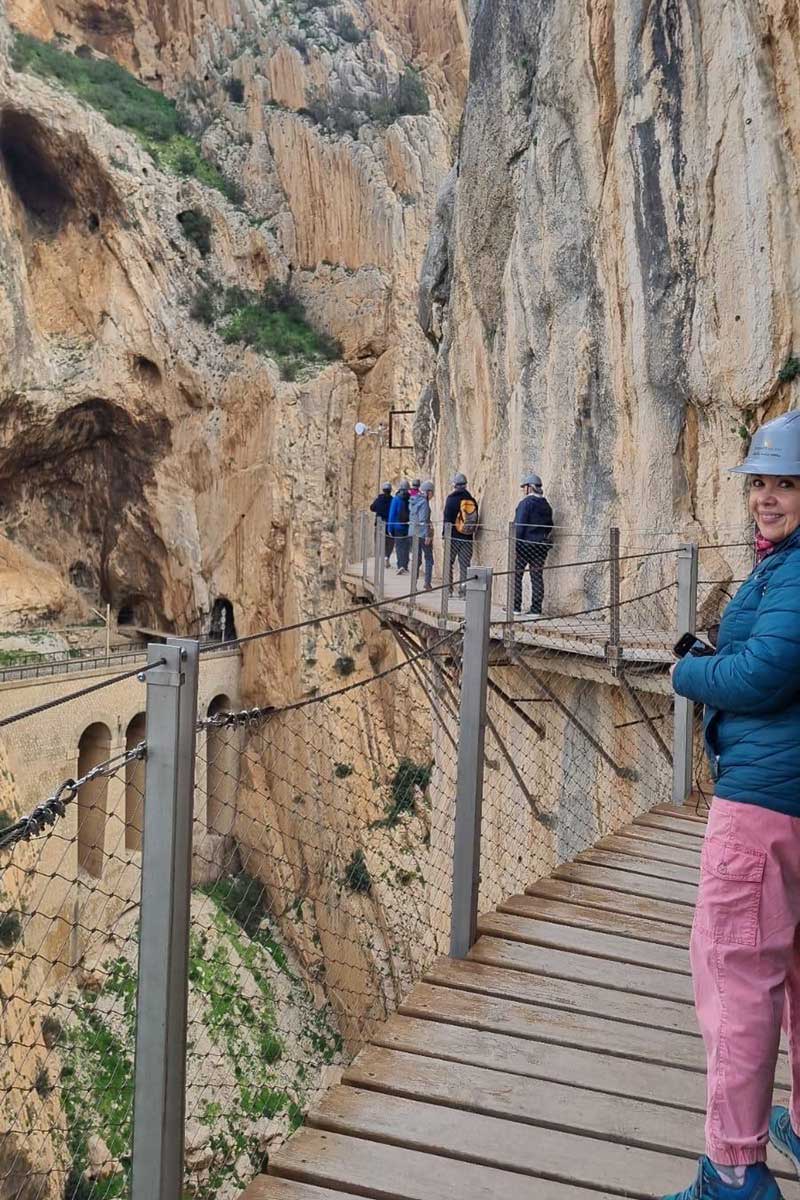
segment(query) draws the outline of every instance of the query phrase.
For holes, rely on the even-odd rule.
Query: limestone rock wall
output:
[[[524,468],[542,473],[560,525],[590,529],[615,523],[624,529],[719,531],[744,519],[740,481],[723,471],[740,460],[743,438],[761,420],[796,404],[796,383],[779,381],[778,372],[798,345],[798,171],[796,149],[800,119],[797,68],[800,40],[796,6],[783,0],[743,3],[592,0],[578,7],[563,0],[485,0],[472,4],[471,69],[457,171],[440,198],[423,275],[421,320],[439,355],[418,422],[419,437],[443,477],[460,465],[478,486],[489,523],[509,520]]]

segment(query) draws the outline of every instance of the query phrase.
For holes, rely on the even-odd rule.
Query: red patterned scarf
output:
[[[755,538],[756,560],[759,563],[776,549],[776,544],[764,536],[760,531],[756,530]]]

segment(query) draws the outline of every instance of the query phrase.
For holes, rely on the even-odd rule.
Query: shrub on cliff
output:
[[[57,47],[54,43],[43,42],[24,34],[16,34],[11,62],[15,70],[32,72],[42,77],[56,80],[75,96],[104,115],[111,124],[135,134],[162,168],[198,178],[203,183],[220,191],[234,203],[241,203],[242,194],[239,185],[228,179],[211,163],[203,157],[199,144],[184,132],[182,119],[174,102],[158,92],[146,86],[113,60],[74,55]]]
[[[239,289],[230,289],[225,302],[226,319],[220,329],[221,336],[228,342],[240,342],[277,361],[283,375],[293,364],[316,363],[333,360],[341,356],[341,347],[335,340],[315,330],[309,323],[302,303],[289,290],[270,283],[261,294],[247,293]]]
[[[353,854],[344,874],[344,883],[349,890],[362,894],[369,895],[372,889],[372,881],[362,848],[358,848]]]
[[[200,210],[192,208],[179,213],[177,218],[185,237],[196,246],[201,255],[206,256],[211,250],[211,222],[209,217]]]

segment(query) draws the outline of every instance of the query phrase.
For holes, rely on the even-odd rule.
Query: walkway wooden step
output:
[[[241,1200],[565,1200],[652,1200],[689,1184],[704,1138],[705,1056],[693,1009],[688,948],[705,823],[696,815],[665,804],[602,842],[480,918],[478,939],[466,960],[438,959],[346,1071],[341,1085],[327,1093],[299,1132],[269,1160],[270,1175],[255,1180]],[[775,1162],[785,1200],[800,1200],[800,1187],[783,1161]],[[776,1100],[786,1103],[789,1083],[788,1061],[782,1051],[777,1066]]]
[[[579,1047],[415,1018],[396,1013],[375,1033],[375,1044],[428,1056],[493,1068],[510,1074],[579,1085],[588,1090],[655,1101],[662,1104],[702,1112],[705,1104],[705,1079],[702,1073],[688,1069],[613,1056],[586,1046]]]
[[[585,862],[574,862],[557,868],[553,875],[555,879],[587,884],[633,895],[682,904],[693,907],[696,899],[696,886],[646,876],[628,871],[598,866]]]
[[[700,851],[663,845],[643,838],[639,830],[639,836],[610,836],[597,843],[595,849],[621,853],[657,861],[696,868],[700,866]]]
[[[541,897],[568,904],[629,916],[646,918],[663,927],[676,925],[690,930],[693,919],[693,909],[681,904],[675,904],[579,883],[573,883],[560,879],[552,878],[538,881],[526,888],[526,896]]]
[[[662,1030],[651,1030],[592,1015],[553,1009],[540,1005],[516,1002],[508,999],[438,987],[422,983],[416,986],[400,1008],[401,1014],[482,1029],[488,1032],[501,1032],[542,1041],[551,1041],[581,1049],[592,1048],[607,1054],[676,1066],[701,1072],[705,1065],[702,1043],[695,1037]]]
[[[683,833],[676,833],[670,830],[654,829],[633,824],[620,830],[615,836],[640,840],[645,840],[652,846],[667,846],[699,853],[702,848],[702,841],[693,836],[688,837]]]
[[[592,849],[576,856],[575,862],[614,868],[663,880],[695,884],[699,881],[699,867],[678,866],[671,863],[658,862],[632,855],[615,853],[599,849]]]
[[[648,1150],[665,1151],[695,1160],[703,1151],[703,1134],[695,1114],[685,1109],[667,1108],[657,1103],[589,1092],[580,1087],[538,1079],[523,1079],[505,1072],[429,1058],[369,1045],[346,1071],[343,1082],[350,1086],[432,1103],[566,1132],[579,1130],[582,1135]],[[776,1155],[775,1172],[792,1180],[796,1173]]]
[[[675,1169],[675,1159],[662,1153],[599,1139],[594,1140],[572,1132],[479,1115],[451,1107],[394,1097],[391,1104],[376,1104],[373,1092],[343,1086],[332,1090],[307,1119],[312,1126],[345,1135],[367,1138],[506,1171],[518,1172],[522,1176],[544,1177],[567,1184],[606,1189],[629,1196],[651,1197],[657,1179],[668,1180]],[[517,1177],[517,1200],[525,1191],[525,1179]],[[683,1161],[684,1174],[693,1175],[692,1165]]]
[[[513,1171],[490,1168],[450,1158],[312,1128],[304,1128],[297,1133],[289,1144],[270,1159],[269,1172],[288,1178],[299,1178],[334,1187],[356,1187],[359,1195],[387,1200],[521,1200],[532,1195],[531,1182]],[[587,1189],[577,1197],[574,1184],[544,1181],[537,1188],[534,1200],[612,1200],[612,1193]],[[268,1189],[263,1200],[272,1200]]]
[[[462,961],[440,958],[425,975],[425,982],[441,986],[489,994],[571,1011],[596,1015],[653,1028],[669,1029],[699,1036],[694,1010],[689,1004],[657,997],[636,995],[586,983],[578,983],[525,971],[494,967],[473,959]]]
[[[690,974],[687,957],[684,950],[643,940],[630,935],[620,936],[607,930],[596,930],[585,925],[561,924],[526,916],[495,912],[480,917],[478,927],[480,933],[592,956],[594,958],[650,966],[683,974]]]
[[[669,804],[655,805],[655,807],[649,811],[654,815],[663,816],[671,816],[691,820],[699,823],[704,826],[707,822],[707,813],[702,813],[687,805],[678,806]]]
[[[511,896],[498,906],[498,912],[524,917],[540,918],[559,924],[572,925],[601,932],[613,933],[621,937],[628,937],[683,949],[688,949],[690,932],[686,926],[669,925],[638,915],[630,915],[619,911],[609,912],[575,903],[565,903],[533,895]]]
[[[695,830],[694,825],[683,818],[654,815],[648,813],[636,819],[633,824],[638,827],[657,829],[676,833],[695,843],[701,843],[704,836],[705,830],[699,827]]]

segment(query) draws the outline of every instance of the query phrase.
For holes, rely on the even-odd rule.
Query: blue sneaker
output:
[[[774,1147],[792,1161],[795,1169],[800,1177],[800,1138],[792,1128],[788,1108],[781,1106],[777,1106],[772,1109],[769,1124],[769,1138]]]
[[[693,1184],[686,1190],[663,1198],[663,1200],[783,1200],[775,1179],[764,1163],[747,1166],[744,1182],[741,1187],[732,1187],[723,1183],[713,1165],[707,1157],[702,1157],[699,1162],[698,1174]]]

